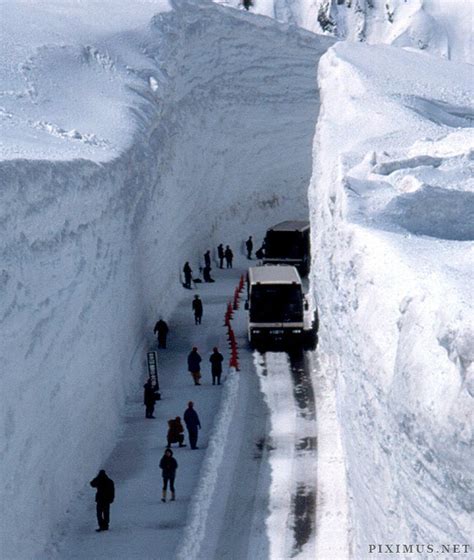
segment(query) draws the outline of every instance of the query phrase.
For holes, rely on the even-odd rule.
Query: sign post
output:
[[[151,382],[153,388],[157,394],[157,399],[155,400],[160,400],[161,396],[159,392],[158,368],[157,365],[157,354],[154,350],[147,353],[147,362],[149,378]]]

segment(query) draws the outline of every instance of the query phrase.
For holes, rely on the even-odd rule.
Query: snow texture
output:
[[[472,24],[474,17],[474,5],[471,0],[272,0],[255,0],[251,11],[319,33],[326,33],[344,40],[374,44],[390,44],[401,48],[422,50],[447,59],[473,63],[474,59]],[[241,6],[240,0],[224,0],[223,4],[237,7]]]
[[[315,163],[310,192],[313,252],[312,287],[321,315],[320,353],[326,370],[335,374],[334,382],[348,478],[352,532],[352,557],[367,557],[370,543],[469,543],[472,532],[472,437],[472,389],[474,333],[472,301],[474,199],[472,165],[472,67],[386,46],[372,47],[339,43],[325,54],[318,69],[322,106],[314,144]],[[426,550],[419,557],[430,557]]]
[[[300,558],[365,558],[370,542],[468,543],[472,529],[472,419],[474,326],[472,322],[473,182],[472,2],[468,0],[256,0],[248,14],[233,0],[221,6],[209,2],[150,0],[127,2],[1,1],[3,54],[0,66],[0,261],[1,511],[2,559],[23,560],[68,557],[56,535],[65,515],[84,502],[86,483],[111,457],[127,426],[123,416],[141,395],[145,352],[154,344],[150,332],[159,313],[167,319],[177,313],[182,295],[179,273],[185,260],[197,271],[203,251],[224,240],[243,251],[243,238],[250,233],[260,240],[267,227],[284,219],[311,216],[313,263],[311,290],[321,316],[320,350],[313,367],[318,409],[318,446],[316,536],[300,553]],[[294,402],[280,399],[288,390],[286,358],[276,355],[267,359],[280,382],[273,386],[260,376],[278,452],[266,450],[254,492],[260,509],[252,510],[252,528],[246,540],[234,535],[228,539],[234,553],[251,543],[261,558],[295,553],[288,542],[288,495],[285,450],[293,456],[295,431],[310,429],[294,417]],[[221,501],[217,479],[243,485],[243,464],[230,476],[226,471],[242,447],[222,446],[226,432],[243,439],[237,428],[250,414],[237,396],[249,396],[249,406],[260,404],[252,381],[231,378],[228,383],[194,499],[203,519],[190,512],[189,524],[170,532],[163,549],[172,552],[182,530],[186,538],[177,554],[220,558],[230,545],[211,531],[232,489],[227,485]],[[90,560],[95,543],[79,532],[69,535],[75,557]],[[320,102],[316,78],[318,61],[335,39],[311,34],[315,31],[363,44],[339,43],[324,56],[318,75],[322,106],[311,158],[311,145]],[[183,481],[191,496],[197,474],[186,471]],[[125,553],[118,540],[102,557]],[[218,412],[217,401],[208,401],[207,416]],[[120,480],[129,491],[143,480]],[[228,533],[232,519],[227,508],[222,522]],[[308,203],[304,198],[313,168]],[[257,433],[267,419],[261,411]]]

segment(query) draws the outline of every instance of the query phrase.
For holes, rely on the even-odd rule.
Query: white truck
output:
[[[248,336],[251,346],[257,348],[275,347],[280,350],[290,347],[301,347],[307,349],[314,349],[317,343],[317,332],[318,326],[317,313],[310,317],[308,311],[308,304],[305,297],[300,276],[295,267],[291,266],[270,265],[249,268],[247,289],[248,297],[245,306],[249,313],[248,318]]]

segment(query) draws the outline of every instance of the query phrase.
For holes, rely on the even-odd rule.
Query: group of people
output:
[[[234,255],[229,245],[226,245],[225,250],[222,243],[217,247],[217,253],[219,261],[219,268],[224,269],[224,259],[226,263],[226,268],[233,268],[233,259]]]
[[[198,352],[198,348],[194,346],[188,356],[188,370],[191,374],[195,385],[201,385],[200,381],[201,377],[201,365],[202,359]],[[214,347],[211,355],[209,359],[211,365],[212,385],[220,385],[222,372],[222,366],[224,359],[223,355],[219,351],[217,347]]]
[[[183,269],[183,273],[184,279],[183,286],[188,289],[191,289],[193,282],[200,282],[211,283],[215,282],[211,275],[212,268],[211,263],[211,251],[208,249],[204,254],[204,267],[200,267],[203,279],[193,277],[193,271],[188,261],[185,262]],[[221,242],[217,248],[217,255],[219,263],[219,268],[224,269],[224,260],[226,264],[226,268],[232,268],[234,255],[232,250],[228,244],[224,250],[224,246]],[[249,250],[247,245],[247,251]]]
[[[178,443],[179,447],[185,447],[184,438],[184,429],[179,416],[168,421],[167,447],[161,460],[159,465],[162,472],[163,485],[161,502],[166,502],[167,498],[167,490],[169,485],[171,496],[171,501],[176,501],[175,486],[174,486],[178,464],[174,457],[171,447],[172,443]],[[188,406],[184,414],[184,420],[188,433],[190,445],[192,450],[199,449],[197,445],[198,437],[198,432],[201,427],[200,419],[194,408],[194,403],[189,400]]]
[[[193,401],[189,401],[188,406],[183,416],[187,431],[191,449],[198,449],[197,445],[198,431],[201,427],[199,416],[195,410]],[[181,420],[179,416],[168,421],[167,446],[170,448],[174,443],[178,443],[179,447],[185,447],[184,438],[184,429]]]
[[[177,416],[173,419],[168,420],[167,447],[159,463],[163,478],[162,501],[166,503],[168,486],[171,493],[171,501],[174,501],[176,497],[174,484],[178,465],[171,448],[173,444],[177,443],[179,447],[185,447],[184,427],[181,421],[181,417]],[[115,492],[114,482],[103,468],[89,484],[96,489],[96,512],[98,524],[96,531],[100,532],[109,530],[110,512],[110,505],[114,502]],[[183,417],[188,434],[189,443],[192,450],[199,449],[197,445],[199,432],[201,424],[193,402],[189,401]],[[144,385],[144,395],[145,415],[146,419],[153,419],[155,403],[159,398],[156,388],[149,379]],[[187,358],[188,368],[195,385],[200,385],[202,360],[197,347],[193,347]],[[220,385],[224,358],[216,346],[208,359],[211,365],[212,385]],[[168,324],[161,317],[155,325],[153,333],[157,336],[158,348],[167,349]],[[227,268],[232,268],[234,255],[229,245],[224,248],[222,242],[217,248],[217,253],[220,269],[224,268],[224,260]],[[201,324],[203,313],[203,304],[198,294],[194,296],[192,307],[196,326]],[[214,282],[211,276],[211,253],[208,249],[204,254],[204,262],[203,275],[204,282]],[[183,267],[184,279],[184,287],[190,289],[193,281],[193,273],[188,261]],[[246,242],[247,258],[251,259],[253,248],[252,236]]]

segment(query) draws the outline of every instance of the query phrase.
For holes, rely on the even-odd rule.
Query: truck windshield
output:
[[[250,316],[249,318],[251,322],[303,322],[303,306],[301,286],[296,284],[286,285],[266,285],[257,285],[252,287],[250,297]]]
[[[268,258],[295,258],[293,259],[303,258],[304,254],[304,243],[303,236],[300,232],[294,231],[268,231],[265,240],[265,257]]]

